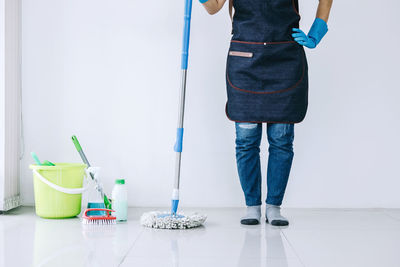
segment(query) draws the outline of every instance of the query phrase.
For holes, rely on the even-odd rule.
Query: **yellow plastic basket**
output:
[[[28,166],[33,170],[35,203],[36,214],[41,217],[46,218],[68,218],[77,216],[81,210],[81,203],[82,193],[87,189],[82,187],[85,174],[86,165],[78,163],[55,163],[55,166],[46,166],[32,165]]]

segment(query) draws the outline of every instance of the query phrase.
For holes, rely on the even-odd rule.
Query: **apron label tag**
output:
[[[229,51],[229,55],[232,56],[246,57],[249,58],[253,57],[253,53],[249,52],[232,51],[231,51]]]

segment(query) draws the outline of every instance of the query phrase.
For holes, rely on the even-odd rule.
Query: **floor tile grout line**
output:
[[[296,250],[292,244],[289,240],[287,236],[285,234],[282,228],[281,227],[280,231],[286,240],[293,251],[297,258],[300,262],[302,266],[306,267],[306,266]]]
[[[144,232],[144,228],[142,226],[142,229],[136,238],[133,242],[132,244],[125,255],[122,259],[118,265],[118,267],[122,265],[128,255],[131,251],[135,245],[137,241],[143,233]]]

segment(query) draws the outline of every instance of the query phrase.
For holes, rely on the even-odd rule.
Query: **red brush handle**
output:
[[[114,210],[101,208],[88,208],[90,209],[86,209],[84,213],[84,216],[87,216],[87,213],[90,211],[105,211],[107,212],[107,216],[110,216],[111,215],[110,212],[115,212]]]

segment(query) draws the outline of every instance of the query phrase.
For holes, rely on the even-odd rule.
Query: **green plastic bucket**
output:
[[[81,211],[81,203],[82,193],[86,190],[82,187],[85,174],[86,165],[78,163],[55,163],[55,166],[46,166],[32,165],[28,166],[33,170],[35,203],[36,214],[41,217],[46,218],[68,218],[77,216]]]

